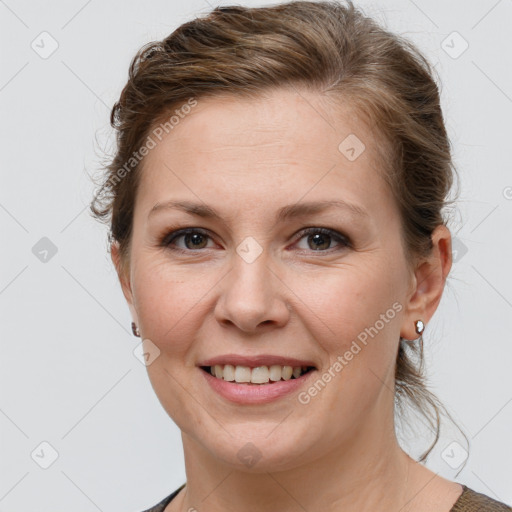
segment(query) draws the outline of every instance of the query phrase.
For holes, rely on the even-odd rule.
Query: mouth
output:
[[[240,384],[260,386],[271,385],[284,381],[296,380],[309,373],[317,369],[313,366],[305,366],[273,365],[267,366],[263,365],[257,366],[229,365],[231,364],[221,365],[217,364],[212,366],[200,366],[200,369],[218,379],[236,384]]]

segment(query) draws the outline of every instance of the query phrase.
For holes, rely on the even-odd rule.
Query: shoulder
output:
[[[451,512],[512,512],[512,508],[504,503],[493,499],[486,495],[477,492],[463,485],[463,492],[450,511]]]
[[[450,511],[451,512],[512,512],[512,508],[504,503],[493,499],[486,495],[477,492],[462,484],[463,489],[462,493]],[[165,508],[185,486],[185,483],[176,490],[157,504],[142,512],[164,512]]]
[[[166,497],[161,501],[152,507],[142,512],[164,512],[164,511],[166,507],[177,495],[186,484],[185,483],[167,497]]]

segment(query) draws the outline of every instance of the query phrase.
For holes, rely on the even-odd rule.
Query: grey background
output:
[[[1,356],[0,379],[0,511],[140,511],[164,497],[185,481],[180,434],[155,397],[144,367],[132,353],[140,340],[131,336],[129,313],[106,249],[106,228],[92,220],[86,211],[94,189],[88,175],[99,170],[103,151],[113,147],[108,115],[125,82],[130,59],[142,44],[165,36],[182,23],[220,3],[212,0],[128,2],[88,0],[38,2],[0,0],[0,122],[1,158],[0,219],[2,242],[0,273]],[[511,441],[512,407],[510,322],[512,310],[512,177],[510,160],[512,99],[512,0],[458,1],[395,0],[384,2],[355,2],[389,28],[412,39],[436,66],[441,78],[443,107],[461,181],[461,197],[451,225],[456,241],[456,260],[443,299],[425,337],[431,388],[436,392],[470,439],[470,455],[465,468],[459,475],[449,462],[463,456],[461,435],[446,429],[428,467],[497,499],[512,503]],[[59,456],[46,470],[41,467],[52,462],[53,449]],[[59,46],[53,54],[48,54],[54,39]],[[273,3],[242,1],[242,6]]]

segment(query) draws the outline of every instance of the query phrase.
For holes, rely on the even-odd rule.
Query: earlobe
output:
[[[438,225],[432,234],[432,248],[430,254],[420,261],[414,272],[413,289],[407,304],[400,336],[410,340],[418,338],[416,323],[419,319],[425,326],[432,317],[440,302],[448,274],[452,265],[451,242],[451,235],[449,229],[443,225]]]
[[[139,324],[138,316],[135,308],[129,270],[128,265],[123,261],[118,242],[113,242],[110,248],[111,258],[117,273],[124,296],[128,304],[133,321],[131,327],[134,336],[140,337]]]

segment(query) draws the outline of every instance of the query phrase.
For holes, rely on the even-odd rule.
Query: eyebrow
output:
[[[356,216],[364,218],[369,216],[366,210],[358,205],[347,202],[343,200],[326,200],[328,201],[308,202],[302,202],[289,205],[282,207],[277,213],[275,219],[275,223],[283,222],[292,218],[316,214],[332,208],[336,208],[345,210]],[[168,201],[164,203],[156,203],[148,214],[148,218],[158,211],[172,209],[177,209],[189,214],[205,218],[221,220],[221,215],[214,209],[206,204],[196,203],[189,201]]]

